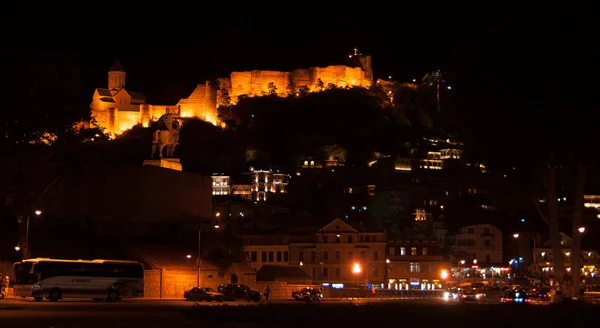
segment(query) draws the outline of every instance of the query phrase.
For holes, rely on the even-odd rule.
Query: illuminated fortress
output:
[[[126,72],[118,61],[108,70],[108,88],[97,88],[94,92],[92,101],[90,105],[91,115],[98,125],[103,128],[114,137],[130,129],[135,125],[140,124],[146,127],[165,113],[178,113],[183,117],[196,117],[215,125],[219,124],[217,117],[217,107],[224,104],[217,101],[219,94],[227,94],[231,104],[235,104],[240,96],[244,95],[250,97],[267,95],[274,91],[279,96],[297,93],[304,89],[310,92],[319,91],[324,87],[370,87],[373,82],[373,76],[370,56],[361,56],[356,49],[354,55],[350,55],[351,66],[341,65],[335,65],[324,67],[313,67],[305,69],[297,69],[291,72],[267,71],[256,70],[247,72],[232,72],[229,77],[219,78],[217,86],[207,82],[198,85],[188,98],[181,99],[176,105],[157,105],[147,104],[144,94],[126,89]]]

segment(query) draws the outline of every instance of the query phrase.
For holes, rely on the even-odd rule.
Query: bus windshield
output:
[[[19,262],[14,264],[13,269],[15,276],[15,280],[16,284],[29,284],[33,283],[34,277],[33,273],[32,272],[33,263],[31,262]]]

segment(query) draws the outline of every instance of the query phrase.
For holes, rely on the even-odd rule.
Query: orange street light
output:
[[[353,265],[352,272],[355,274],[360,274],[362,271],[361,265],[358,263],[354,263]]]
[[[441,273],[441,275],[440,275],[442,279],[447,279],[449,275],[448,271],[446,270],[442,270]]]

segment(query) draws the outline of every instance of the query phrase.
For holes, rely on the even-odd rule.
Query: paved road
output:
[[[510,321],[525,322],[531,318],[546,319],[548,326],[560,319],[551,316],[566,313],[577,314],[576,317],[584,321],[590,316],[582,316],[581,308],[565,312],[548,307],[522,307],[510,308],[511,315],[507,317],[507,305],[460,306],[457,302],[438,300],[412,300],[372,299],[351,301],[357,307],[350,305],[348,301],[325,301],[311,306],[291,300],[277,300],[272,303],[274,307],[265,306],[252,302],[196,303],[181,301],[147,300],[128,300],[112,303],[102,302],[98,303],[86,300],[67,300],[59,302],[38,302],[19,299],[0,300],[0,327],[46,327],[61,328],[82,327],[86,328],[165,327],[184,327],[217,326],[221,328],[238,327],[260,327],[260,325],[244,322],[244,318],[251,317],[261,312],[259,321],[274,315],[285,317],[295,315],[304,318],[347,318],[346,326],[352,326],[358,319],[375,318],[384,322],[379,325],[371,323],[371,328],[389,326],[391,320],[402,318],[401,322],[406,322],[413,318],[416,324],[421,322],[426,316],[433,326],[450,322],[464,322],[467,318],[480,317],[492,317],[497,324],[489,327],[506,327],[507,322],[501,322],[503,318]],[[200,304],[202,308],[193,311],[195,320],[203,320],[216,318],[219,323],[207,324],[186,320],[185,312],[189,313],[196,304]],[[242,323],[229,324],[221,321],[231,321],[232,316],[242,317]],[[595,316],[598,308],[593,308],[590,313]],[[298,319],[289,318],[291,323]],[[232,304],[240,307],[231,308]],[[324,322],[328,328],[330,323]]]
[[[79,300],[75,299],[56,302],[36,302],[32,300],[16,299],[5,299],[0,301],[0,327],[39,327],[52,328],[83,327],[87,328],[104,327],[139,327],[143,320],[143,327],[182,327],[195,326],[191,323],[186,321],[182,310],[191,309],[194,305],[207,306],[257,306],[265,303],[244,302],[240,301],[236,302],[211,303],[203,302],[199,303],[171,300],[167,301],[155,300],[126,300],[114,303],[102,302],[97,303],[90,300]],[[439,300],[375,300],[334,301],[323,301],[318,306],[337,306],[351,302],[357,305],[400,302],[405,303],[443,303]],[[285,304],[301,306],[306,304],[289,299],[290,300],[273,300],[272,304]]]

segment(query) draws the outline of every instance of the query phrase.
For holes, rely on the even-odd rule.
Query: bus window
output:
[[[31,280],[31,276],[30,273],[32,269],[33,265],[33,263],[29,262],[19,262],[14,264],[13,269],[15,276],[15,283],[18,284],[29,284]]]

